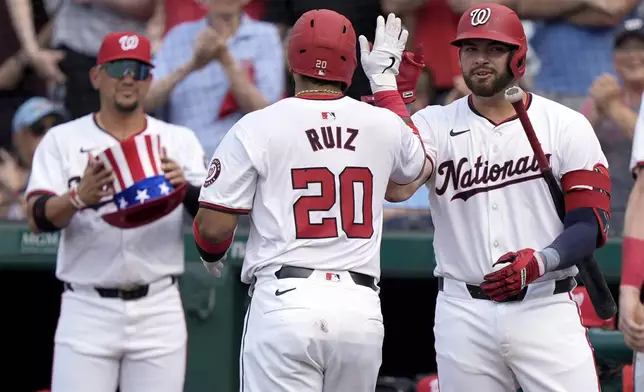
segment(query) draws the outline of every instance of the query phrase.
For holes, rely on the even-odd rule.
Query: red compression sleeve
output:
[[[624,237],[622,245],[622,262],[621,285],[629,286],[633,286],[640,290],[644,281],[644,240],[637,239],[632,237]]]
[[[376,106],[390,110],[397,115],[411,128],[413,133],[418,136],[424,151],[425,149],[424,144],[418,130],[412,121],[409,112],[398,91],[382,91],[374,94],[375,104]]]
[[[398,91],[382,91],[374,94],[375,104],[377,107],[385,108],[390,110],[402,118],[406,123],[410,119],[410,115],[408,110]]]
[[[203,259],[208,262],[212,262],[219,261],[225,254],[231,245],[234,238],[234,234],[222,242],[215,243],[207,241],[206,239],[202,237],[199,231],[197,222],[194,219],[193,226],[193,234],[197,248]]]

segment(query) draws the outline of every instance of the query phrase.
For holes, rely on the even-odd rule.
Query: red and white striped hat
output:
[[[134,228],[153,222],[174,210],[184,199],[187,189],[187,183],[174,188],[165,177],[161,167],[162,148],[159,134],[145,134],[129,138],[101,152],[96,159],[103,163],[108,169],[112,169],[114,174],[114,201],[118,211],[103,216],[104,220],[111,225],[121,228]]]

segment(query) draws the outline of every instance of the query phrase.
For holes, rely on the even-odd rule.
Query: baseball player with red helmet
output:
[[[636,125],[631,156],[631,169],[636,181],[629,198],[626,211],[622,255],[622,269],[619,302],[620,307],[619,316],[619,328],[624,334],[625,341],[636,353],[634,363],[634,381],[635,391],[644,391],[644,306],[641,302],[641,290],[644,283],[644,178],[641,171],[644,166],[644,107],[641,107]]]
[[[218,275],[225,254],[234,236],[239,214],[250,214],[251,224],[241,276],[241,281],[251,285],[251,302],[246,315],[240,353],[240,390],[244,392],[374,392],[380,366],[384,330],[379,298],[380,258],[384,196],[389,182],[407,184],[419,177],[426,160],[421,140],[401,119],[390,111],[344,96],[357,65],[355,32],[350,21],[338,13],[328,10],[314,10],[305,13],[294,25],[288,44],[288,62],[295,81],[295,97],[286,98],[264,109],[247,114],[229,131],[214,154],[200,197],[200,206],[193,229],[197,247],[208,269]],[[378,73],[395,75],[402,59],[399,55],[381,68]],[[402,53],[407,34],[396,38],[397,49]]]
[[[511,103],[504,98],[506,89],[517,85],[526,68],[527,39],[520,20],[510,8],[494,4],[479,4],[467,10],[460,19],[454,44],[459,48],[459,59],[464,79],[472,94],[445,106],[430,106],[415,113],[411,119],[420,132],[430,163],[420,179],[406,186],[391,184],[386,195],[389,201],[403,201],[425,183],[429,188],[433,220],[435,225],[434,244],[439,291],[437,299],[434,328],[440,392],[484,391],[488,392],[515,391],[519,386],[526,392],[599,391],[592,351],[571,292],[576,287],[577,263],[604,243],[609,215],[610,180],[606,160],[591,125],[581,114],[535,94],[527,94],[523,99],[539,140],[565,196],[566,212],[564,220],[560,219],[527,137]],[[360,37],[363,70],[370,79],[376,105],[386,107],[410,121],[393,76],[382,76],[377,65],[387,64],[403,52],[393,43],[400,32],[390,18],[386,23],[379,17],[377,33],[390,37],[370,48],[366,38]]]

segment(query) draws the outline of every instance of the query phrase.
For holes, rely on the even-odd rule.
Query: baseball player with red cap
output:
[[[293,27],[288,44],[288,62],[295,81],[295,97],[286,98],[264,109],[247,114],[229,131],[214,154],[200,197],[200,207],[193,228],[196,244],[207,268],[216,275],[234,235],[239,214],[250,214],[251,227],[241,274],[241,281],[251,285],[251,302],[246,315],[240,355],[240,392],[374,392],[381,361],[384,330],[379,298],[380,258],[384,196],[389,180],[399,184],[408,184],[420,175],[426,160],[420,138],[397,116],[387,110],[344,96],[357,65],[355,31],[347,18],[331,10],[313,10],[303,14]],[[400,64],[399,56],[379,71],[394,73]],[[396,41],[403,50],[406,34]]]
[[[390,109],[415,124],[422,138],[430,163],[420,179],[406,186],[390,185],[386,198],[391,201],[403,201],[425,184],[429,189],[432,215],[435,226],[434,245],[439,290],[436,307],[434,330],[440,392],[485,391],[515,391],[519,385],[525,391],[599,391],[593,355],[571,291],[576,287],[577,263],[604,243],[609,215],[610,182],[606,160],[591,126],[583,115],[545,98],[528,93],[523,99],[538,138],[565,195],[566,215],[561,222],[526,135],[511,103],[505,99],[505,89],[517,85],[526,68],[527,40],[520,20],[511,9],[497,4],[479,4],[467,10],[460,19],[454,44],[459,48],[459,59],[464,79],[472,94],[445,106],[430,106],[415,113],[410,120],[393,76],[384,77],[377,65],[387,65],[403,51],[394,43],[400,31],[392,22],[379,19],[377,33],[390,37],[370,49],[366,38],[360,37],[363,68],[370,80],[376,104]]]
[[[101,46],[96,65],[90,72],[90,79],[100,97],[101,108],[98,112],[52,128],[43,138],[35,153],[27,194],[30,227],[35,232],[62,232],[56,266],[56,277],[64,283],[60,314],[55,339],[51,392],[113,392],[119,387],[122,392],[156,391],[179,392],[183,390],[186,361],[187,330],[177,280],[184,270],[183,207],[194,216],[197,210],[200,186],[206,174],[203,149],[192,130],[159,121],[145,114],[141,106],[151,82],[151,53],[148,39],[135,33],[117,32],[106,36]]]

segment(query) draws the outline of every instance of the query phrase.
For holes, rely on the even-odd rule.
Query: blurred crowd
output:
[[[461,12],[481,0],[0,0],[0,113],[0,219],[20,220],[25,218],[23,193],[29,174],[33,154],[42,136],[52,127],[98,110],[99,101],[88,77],[104,35],[114,31],[132,31],[147,35],[153,43],[154,59],[153,82],[144,104],[149,115],[194,129],[209,157],[232,124],[244,115],[292,94],[292,84],[286,65],[284,49],[290,27],[304,11],[327,7],[343,14],[354,23],[356,33],[373,41],[376,16],[393,12],[400,16],[410,34],[409,49],[423,51],[427,66],[419,81],[417,99],[411,106],[412,113],[428,105],[443,105],[469,94],[459,70],[457,51],[451,44]],[[591,0],[562,2],[555,0],[486,0],[512,7],[522,19],[529,39],[528,72],[521,82],[524,88],[557,101],[585,114],[593,125],[607,157],[613,182],[611,236],[621,236],[627,198],[633,182],[628,166],[634,129],[644,90],[644,2],[637,0]],[[422,188],[407,202],[387,205],[385,224],[387,229],[432,230],[427,188]],[[359,99],[370,94],[369,83],[359,67],[347,95]]]

